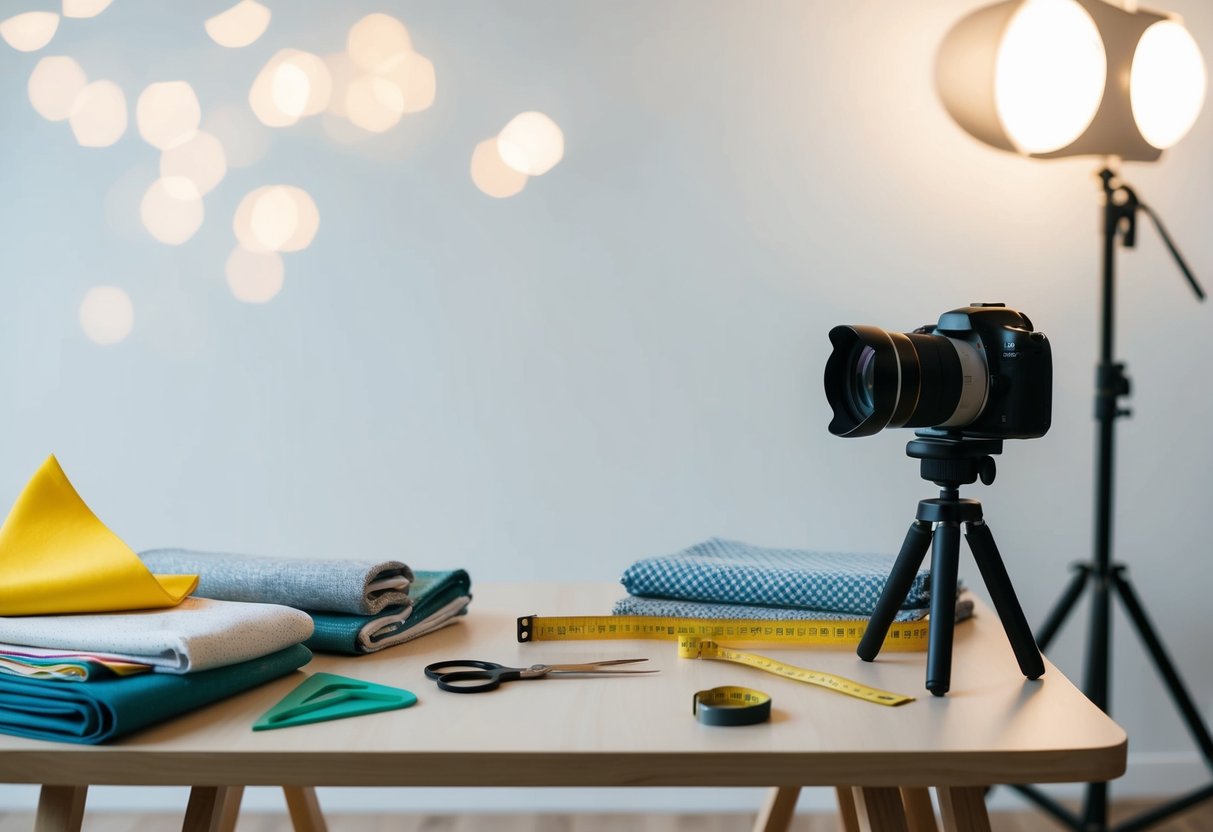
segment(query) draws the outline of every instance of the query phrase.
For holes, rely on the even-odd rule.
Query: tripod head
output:
[[[996,468],[993,456],[1002,453],[1003,439],[952,438],[922,431],[916,434],[916,438],[907,444],[906,452],[908,457],[920,459],[920,474],[923,479],[933,482],[945,489],[956,490],[963,484],[971,484],[979,480],[986,485],[992,484],[996,475]]]

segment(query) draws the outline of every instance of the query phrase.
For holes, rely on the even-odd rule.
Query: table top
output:
[[[951,693],[939,699],[923,689],[925,653],[883,653],[870,665],[844,649],[749,648],[789,663],[844,676],[875,687],[916,696],[916,701],[897,707],[884,707],[738,665],[717,661],[678,659],[675,643],[660,641],[584,641],[516,643],[516,618],[525,615],[603,615],[623,592],[616,584],[502,584],[476,586],[468,616],[451,626],[410,643],[362,657],[317,656],[304,670],[104,746],[81,746],[0,736],[0,781],[57,784],[408,786],[579,786],[982,785],[1013,782],[1079,782],[1117,778],[1125,769],[1126,735],[1051,664],[1038,682],[1023,680],[995,614],[978,601],[974,619],[957,624]],[[255,733],[251,724],[306,677],[319,670],[409,689],[420,698],[410,709]],[[494,692],[471,695],[442,692],[422,674],[426,663],[449,659],[484,659],[514,666],[646,656],[657,674],[615,678],[559,677],[507,683]],[[694,692],[728,683],[758,688],[773,696],[772,718],[768,723],[741,727],[706,727],[691,716]]]

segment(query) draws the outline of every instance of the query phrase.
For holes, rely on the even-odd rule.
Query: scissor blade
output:
[[[619,670],[603,670],[602,668],[607,666],[634,663],[648,661],[647,657],[637,659],[621,659],[575,664],[567,664],[551,665],[551,671],[592,673],[596,672],[605,673],[611,672],[616,673],[645,673],[657,671]]]

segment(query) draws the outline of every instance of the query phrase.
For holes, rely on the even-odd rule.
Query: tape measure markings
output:
[[[914,701],[914,697],[907,696],[871,687],[844,677],[787,664],[764,656],[740,651],[694,637],[681,637],[679,641],[678,653],[681,658],[696,658],[727,661],[745,665],[783,677],[832,690],[850,696],[885,706],[896,706]]]
[[[707,619],[652,616],[608,616],[525,616],[517,619],[517,638],[520,643],[536,641],[636,639],[673,640],[690,636],[706,639],[803,645],[822,647],[855,647],[866,630],[867,620],[842,621],[804,620],[775,621],[759,619]],[[891,626],[882,649],[896,651],[925,651],[928,643],[928,623],[924,621],[896,622]]]
[[[692,712],[699,722],[706,725],[723,726],[736,726],[757,724],[769,720],[771,711],[771,697],[762,691],[740,686],[722,686],[696,692],[693,697]]]

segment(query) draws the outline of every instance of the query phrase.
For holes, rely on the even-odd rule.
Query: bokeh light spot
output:
[[[512,168],[527,175],[536,176],[544,174],[560,161],[564,152],[564,140],[562,131],[551,118],[540,112],[531,111],[520,114],[511,120],[498,135],[499,152],[503,161]]]
[[[239,246],[232,251],[226,262],[225,269],[226,279],[230,290],[237,299],[249,303],[264,303],[270,300],[280,292],[284,281],[284,266],[281,256],[275,252],[253,252]]]
[[[69,119],[71,128],[78,143],[86,147],[105,147],[114,144],[124,134],[127,124],[127,107],[123,91],[111,81],[101,80],[88,84],[75,99]]]
[[[141,136],[152,145],[163,150],[173,147],[188,140],[200,126],[201,112],[198,100],[191,85],[183,80],[150,84],[140,95],[136,107],[136,118]]]
[[[87,84],[87,76],[76,61],[66,56],[43,57],[31,73],[27,88],[30,101],[36,111],[49,121],[62,121],[69,117],[76,99]]]
[[[59,24],[59,15],[52,12],[34,11],[16,15],[0,22],[0,35],[10,46],[19,51],[30,52],[40,49],[47,45],[53,37]]]
[[[233,222],[233,230],[242,247],[246,250],[255,253],[284,251],[289,252],[301,250],[311,244],[319,226],[319,214],[315,202],[307,192],[298,187],[286,185],[271,185],[258,188],[246,194],[239,204]]]
[[[272,16],[270,9],[255,0],[242,0],[239,3],[223,12],[208,19],[204,25],[209,36],[219,45],[230,48],[240,48],[252,44],[266,31]]]
[[[160,166],[161,177],[167,178],[184,178],[193,184],[198,194],[205,194],[211,190],[223,179],[227,168],[225,152],[222,143],[212,134],[199,130],[189,139],[183,143],[164,151],[161,155]]]
[[[294,230],[290,237],[280,246],[279,250],[285,252],[292,252],[302,250],[310,245],[318,229],[320,219],[318,209],[312,197],[303,189],[293,186],[282,186],[282,188],[293,201],[295,205],[296,222]]]
[[[412,51],[401,56],[387,69],[381,73],[381,77],[391,82],[402,91],[403,113],[415,113],[427,109],[433,104],[436,94],[436,78],[432,61]]]
[[[118,287],[110,286],[98,286],[90,289],[85,295],[79,307],[78,315],[81,326],[86,336],[95,343],[101,345],[112,345],[124,340],[133,329],[134,318],[133,305],[130,298],[125,291]]]
[[[411,39],[404,24],[395,18],[381,13],[374,13],[363,18],[350,28],[347,39],[347,50],[354,63],[367,73],[379,73],[386,70],[403,55],[412,51]]]
[[[404,93],[396,84],[384,78],[373,75],[363,75],[353,79],[346,92],[345,107],[347,116],[352,123],[370,132],[381,133],[390,129],[400,121],[404,111]]]
[[[63,17],[81,19],[94,17],[98,15],[111,5],[112,0],[63,0]]]
[[[140,205],[140,216],[145,227],[156,240],[169,245],[178,245],[190,239],[201,225],[204,218],[204,207],[197,188],[191,180],[180,176],[170,176],[159,179],[146,191]]]
[[[528,176],[505,164],[498,150],[498,140],[494,137],[478,143],[472,155],[470,169],[471,177],[475,185],[484,193],[495,198],[504,198],[512,196],[522,191],[526,184]]]

